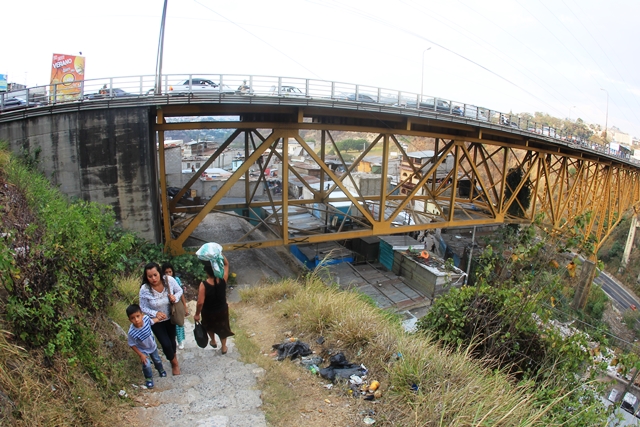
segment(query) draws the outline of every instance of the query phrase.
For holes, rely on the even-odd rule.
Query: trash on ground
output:
[[[373,380],[369,386],[369,391],[372,392],[376,391],[379,388],[380,384],[379,382],[374,380],[374,382]]]
[[[326,402],[324,403],[331,404],[331,401],[328,399],[323,400]]]
[[[323,358],[319,356],[304,356],[306,357],[301,357],[301,361],[300,362],[303,366],[318,365],[322,364],[323,360]]]
[[[362,384],[362,379],[360,376],[356,375],[351,375],[350,378],[350,383],[353,384],[358,385]]]
[[[370,417],[367,417],[363,419],[363,422],[368,425],[371,425],[375,423],[375,421],[374,419]]]
[[[318,366],[314,364],[315,365],[309,365],[308,368],[311,373],[315,375],[317,375],[319,371],[320,370]]]
[[[325,338],[321,336],[318,339],[317,337],[316,343],[319,344],[323,344],[325,342]]]
[[[419,390],[419,386],[415,383],[411,385],[411,390],[414,392],[418,392]]]
[[[379,389],[374,392],[374,396],[376,399],[380,399],[382,396],[382,391]]]
[[[340,352],[330,357],[329,362],[331,364],[327,367],[320,370],[320,375],[327,380],[334,381],[336,377],[348,379],[353,375],[361,377],[365,375],[365,371],[360,364],[350,364],[342,352]]]
[[[278,355],[277,360],[281,361],[288,357],[292,360],[298,357],[307,356],[313,353],[312,352],[307,344],[301,341],[297,340],[292,342],[286,341],[281,344],[275,344],[271,347],[276,350]]]
[[[331,383],[327,383],[329,384],[325,384],[323,387],[329,390],[331,390],[333,388],[333,384]]]
[[[127,392],[124,390],[120,390],[119,392],[119,396],[123,398],[127,398],[128,396]]]

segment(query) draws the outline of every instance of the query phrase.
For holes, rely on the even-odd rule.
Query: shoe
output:
[[[221,354],[223,354],[223,355],[227,353],[228,349],[229,348],[222,350],[221,349]]]
[[[210,342],[211,347],[216,348],[217,348],[217,342]]]
[[[154,383],[152,379],[146,379],[145,384],[145,386],[149,389],[153,388],[154,387]]]
[[[165,371],[160,371],[159,374],[160,377],[167,377],[167,372]]]
[[[184,342],[181,342],[178,347],[178,348],[182,350],[183,348],[184,350]]]

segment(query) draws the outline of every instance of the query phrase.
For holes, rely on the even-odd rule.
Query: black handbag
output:
[[[194,337],[197,344],[200,348],[206,348],[208,344],[209,339],[206,331],[203,325],[199,322],[195,322],[194,331]]]

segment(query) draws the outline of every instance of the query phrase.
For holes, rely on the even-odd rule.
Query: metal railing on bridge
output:
[[[440,114],[455,116],[480,123],[500,125],[511,130],[559,141],[591,150],[602,152],[636,162],[627,152],[617,152],[590,142],[583,137],[511,114],[443,98],[402,91],[355,84],[302,78],[225,74],[168,74],[162,76],[162,94],[154,93],[155,75],[114,77],[85,80],[75,88],[66,83],[31,87],[0,94],[0,114],[22,110],[69,103],[92,103],[106,100],[157,97],[193,97],[214,102],[231,96],[331,100],[343,103],[379,105],[415,111],[430,111]]]

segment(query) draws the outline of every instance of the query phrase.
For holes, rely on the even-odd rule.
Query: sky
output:
[[[373,86],[424,94],[506,112],[544,112],[558,117],[617,127],[622,131],[640,138],[640,26],[636,25],[640,10],[639,0],[270,0],[168,0],[162,73],[183,74],[237,74],[309,78]],[[107,2],[67,0],[63,3],[46,0],[4,1],[2,26],[5,40],[0,58],[0,74],[8,74],[8,81],[30,86],[49,84],[52,54],[56,53],[76,55],[80,52],[86,57],[86,79],[155,74],[163,0],[111,0]]]

